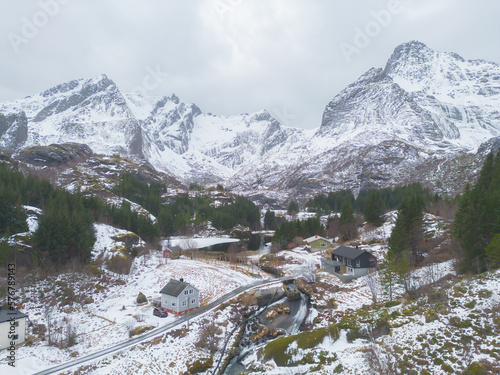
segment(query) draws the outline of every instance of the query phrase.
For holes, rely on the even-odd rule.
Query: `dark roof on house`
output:
[[[163,288],[160,292],[160,293],[169,295],[177,297],[178,296],[191,284],[177,280],[173,280],[172,278]],[[192,287],[195,289],[197,288]]]
[[[26,317],[27,317],[27,315],[19,311],[15,310],[0,310],[0,323],[6,322],[10,320],[11,320],[12,317],[14,317],[14,319],[20,319]]]
[[[358,257],[364,253],[370,253],[368,251],[345,246],[341,246],[331,252],[333,253],[331,254],[342,256],[346,258],[353,259],[357,258]]]

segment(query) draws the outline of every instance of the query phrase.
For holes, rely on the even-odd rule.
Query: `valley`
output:
[[[0,278],[2,316],[16,310],[22,313],[11,329],[23,331],[0,348],[0,371],[11,374],[346,374],[500,374],[500,320],[500,65],[482,60],[466,60],[454,52],[438,52],[415,40],[398,45],[383,68],[371,68],[334,96],[325,108],[320,126],[309,130],[283,125],[266,110],[238,115],[213,115],[173,95],[157,96],[122,92],[107,75],[69,81],[32,96],[0,103],[0,266],[9,272]],[[11,322],[4,317],[0,323],[9,331]]]

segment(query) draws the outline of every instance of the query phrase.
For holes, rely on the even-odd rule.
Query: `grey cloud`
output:
[[[264,109],[290,113],[290,125],[312,128],[319,126],[323,109],[333,96],[371,67],[383,67],[395,47],[402,42],[417,39],[438,50],[457,52],[467,59],[480,58],[500,62],[500,25],[496,19],[500,9],[500,3],[492,0],[475,1],[400,1],[404,11],[391,15],[391,20],[378,31],[373,23],[375,15],[387,10],[392,1],[254,0],[183,0],[117,1],[41,0],[37,2],[3,0],[0,18],[0,100],[10,100],[39,92],[61,82],[106,73],[124,91],[131,91],[141,83],[149,68],[159,67],[169,75],[150,93],[154,95],[169,95],[174,92],[184,101],[196,103],[203,111],[221,114],[233,114]],[[59,3],[59,9],[35,35],[15,53],[9,34],[22,35],[23,20],[31,21],[46,5]],[[340,46],[344,43],[353,45],[357,30],[364,30],[371,21],[373,38],[348,61]]]

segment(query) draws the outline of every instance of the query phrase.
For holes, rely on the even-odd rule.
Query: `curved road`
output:
[[[168,330],[180,325],[188,320],[188,315],[186,314],[178,317],[175,321],[154,329],[134,338],[82,357],[44,370],[34,374],[39,375],[53,374],[101,357],[105,356],[112,353],[120,351],[126,348],[150,339]],[[213,309],[223,303],[252,288],[274,283],[281,281],[290,280],[298,277],[298,275],[289,276],[267,280],[260,280],[256,282],[238,287],[236,289],[213,302],[194,311],[189,314],[189,319],[197,317]]]

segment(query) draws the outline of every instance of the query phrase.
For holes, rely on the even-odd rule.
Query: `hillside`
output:
[[[375,291],[379,300],[375,304],[370,283],[378,277],[366,276],[346,284],[323,270],[315,270],[316,282],[301,286],[311,299],[301,330],[274,340],[268,339],[247,348],[248,352],[241,361],[248,373],[298,374],[303,373],[432,374],[460,373],[474,364],[487,368],[490,374],[498,370],[499,351],[496,344],[500,333],[498,314],[500,303],[500,272],[489,272],[473,277],[457,276],[450,259],[416,269],[412,277],[419,293],[407,299],[402,288],[396,290],[394,303],[389,303],[387,294],[380,288]],[[166,262],[154,251],[144,253],[135,259],[129,275],[114,274],[105,267],[93,269],[91,275],[70,269],[56,277],[37,277],[23,286],[23,306],[30,314],[29,339],[27,344],[18,349],[19,364],[29,373],[89,354],[126,340],[131,332],[145,332],[176,321],[174,317],[160,318],[151,315],[151,305],[161,286],[172,277],[187,279],[202,292],[204,306],[234,288],[269,276],[262,273],[258,276],[249,267],[216,261],[181,259]],[[257,309],[248,297],[236,298],[203,316],[192,319],[188,330],[185,324],[137,344],[71,369],[71,373],[120,374],[138,372],[175,374],[200,366],[200,373],[212,373],[211,357],[214,362],[221,356],[222,341],[241,319],[241,315]],[[383,261],[387,250],[386,239],[394,224],[395,213],[389,213],[385,224],[377,229],[365,226],[358,241]],[[303,269],[314,269],[322,254],[309,252],[300,246],[277,254],[285,259],[283,266],[288,274]],[[100,224],[94,256],[108,252],[112,254],[122,246],[115,229]],[[48,318],[54,332],[71,327],[76,339],[76,344],[66,348],[46,346]],[[436,238],[446,236],[447,225],[445,220],[429,215],[426,220],[426,234]],[[146,305],[135,302],[140,291],[148,298]],[[207,338],[215,343],[214,349],[203,343]],[[268,311],[276,309],[283,300],[278,300]],[[229,345],[236,345],[236,335],[230,339]],[[219,328],[210,334],[210,324]],[[48,301],[53,301],[56,306],[49,309]]]

